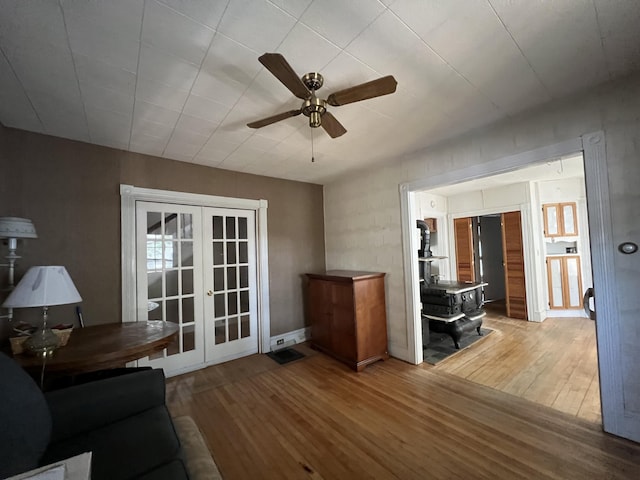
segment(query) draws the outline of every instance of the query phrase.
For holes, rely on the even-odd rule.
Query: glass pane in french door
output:
[[[169,347],[149,357],[149,364],[169,370],[177,370],[204,362],[202,317],[201,218],[201,208],[188,206],[142,202],[138,202],[136,207],[137,237],[137,275],[138,321],[155,320],[173,323],[179,327],[178,336]]]
[[[254,211],[206,208],[203,222],[204,234],[205,288],[210,296],[205,302],[205,320],[206,352],[207,362],[220,362],[257,352],[258,348],[255,217]]]

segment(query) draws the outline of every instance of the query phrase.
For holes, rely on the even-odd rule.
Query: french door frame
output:
[[[270,325],[267,214],[268,200],[255,200],[216,196],[143,188],[125,184],[120,184],[121,204],[121,263],[122,285],[122,323],[137,322],[136,275],[136,201],[142,201],[202,207],[227,208],[255,211],[256,225],[257,284],[258,342],[258,353],[270,352]]]

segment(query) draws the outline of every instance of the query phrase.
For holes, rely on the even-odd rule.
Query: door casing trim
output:
[[[259,353],[270,352],[270,321],[267,216],[268,201],[217,196],[145,188],[124,184],[120,184],[121,204],[121,260],[122,300],[122,323],[136,321],[136,270],[135,205],[137,201],[144,201],[219,208],[231,208],[256,211],[256,216],[258,327],[259,334],[258,347]]]

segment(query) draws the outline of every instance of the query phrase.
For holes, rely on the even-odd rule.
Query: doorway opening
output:
[[[492,312],[506,316],[506,297],[502,233],[500,213],[482,215],[474,218],[474,243],[478,258],[476,272],[476,276],[482,282],[488,284],[482,288],[484,307]]]
[[[497,333],[445,362],[438,364],[438,368],[481,384],[543,404],[588,420],[601,422],[600,411],[595,326],[582,309],[582,286],[591,287],[591,271],[582,154],[576,154],[511,172],[416,193],[416,217],[434,224],[434,217],[439,217],[439,263],[450,262],[440,277],[444,281],[461,281],[482,285],[483,308],[487,314],[482,325]],[[560,206],[566,206],[565,229],[560,232],[551,228],[559,216]],[[557,302],[563,291],[568,302]],[[432,327],[432,321],[423,323],[423,328]],[[430,333],[422,331],[423,343]],[[559,208],[553,215],[549,214],[550,208]],[[558,265],[566,267],[561,276]],[[543,323],[523,324],[523,320]],[[465,335],[476,335],[472,330]]]
[[[589,223],[594,291],[598,295],[592,300],[597,306],[597,343],[602,422],[605,431],[629,439],[628,415],[620,369],[623,364],[622,354],[619,348],[622,339],[617,321],[619,310],[615,300],[617,287],[614,265],[616,252],[611,229],[611,211],[604,132],[598,131],[532,150],[476,164],[457,170],[451,170],[412,181],[400,185],[402,239],[407,327],[407,359],[418,365],[423,362],[419,292],[414,282],[418,272],[416,264],[417,241],[412,232],[415,218],[416,192],[513,171],[519,168],[543,163],[552,158],[557,158],[583,151]],[[529,221],[526,210],[524,222]]]
[[[597,307],[597,320],[596,324],[599,377],[601,400],[602,423],[604,431],[626,438],[637,438],[639,426],[625,401],[625,394],[622,368],[624,362],[621,348],[622,336],[618,320],[620,313],[616,300],[618,289],[615,270],[616,248],[613,238],[605,135],[603,131],[596,131],[556,143],[492,160],[477,163],[458,170],[447,170],[440,174],[426,176],[400,185],[400,196],[402,241],[407,343],[405,358],[415,364],[423,363],[419,291],[413,280],[419,275],[416,263],[418,243],[412,231],[415,220],[414,210],[416,192],[440,186],[453,184],[508,172],[578,152],[583,152],[589,224],[594,292],[598,292],[590,299]]]

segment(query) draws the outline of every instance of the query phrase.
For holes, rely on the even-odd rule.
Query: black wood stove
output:
[[[476,282],[443,281],[431,275],[431,263],[433,259],[430,248],[430,233],[426,223],[418,219],[417,226],[421,231],[421,246],[418,252],[420,281],[420,295],[422,310],[423,330],[426,323],[431,331],[449,334],[453,340],[455,347],[459,348],[459,341],[463,334],[475,329],[478,335],[482,335],[481,331],[482,319],[486,314],[483,309],[482,288],[488,283]]]

